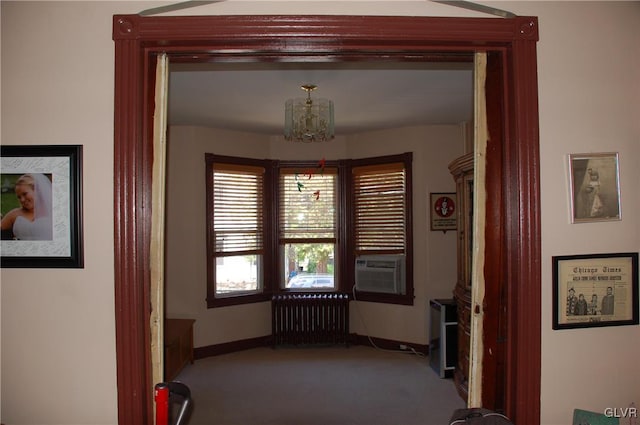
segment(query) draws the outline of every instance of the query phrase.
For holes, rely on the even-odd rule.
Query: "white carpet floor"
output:
[[[259,348],[198,360],[192,365],[188,365],[176,379],[188,385],[192,391],[193,409],[187,425],[447,425],[454,410],[466,406],[455,390],[452,379],[442,379],[429,367],[427,358],[411,354],[383,351],[363,346],[348,347],[288,348]]]

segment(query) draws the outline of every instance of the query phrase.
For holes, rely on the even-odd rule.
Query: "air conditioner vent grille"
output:
[[[356,285],[356,290],[366,292],[371,292],[395,294],[406,294],[405,273],[405,263],[403,255],[372,255],[370,256],[361,256],[356,259],[355,269]]]

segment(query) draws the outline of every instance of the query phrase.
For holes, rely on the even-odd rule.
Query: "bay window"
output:
[[[206,154],[207,180],[207,299],[208,307],[213,307],[270,300],[271,294],[284,291],[337,291],[351,293],[354,288],[354,268],[356,257],[364,255],[403,255],[406,262],[406,289],[400,294],[357,292],[358,300],[403,304],[413,304],[411,173],[411,153],[390,156],[349,160],[311,162],[262,160]]]

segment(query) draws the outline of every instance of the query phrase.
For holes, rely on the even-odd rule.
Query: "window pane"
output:
[[[331,289],[335,288],[335,269],[334,258],[335,245],[331,243],[292,243],[284,245],[285,272],[286,280],[284,287],[294,289]]]
[[[336,208],[336,175],[326,168],[322,174],[308,174],[298,173],[293,170],[281,170],[280,185],[280,238],[335,238]]]
[[[250,292],[257,292],[260,288],[258,276],[260,271],[261,256],[255,255],[240,255],[236,256],[216,257],[216,295],[235,295],[239,293]]]

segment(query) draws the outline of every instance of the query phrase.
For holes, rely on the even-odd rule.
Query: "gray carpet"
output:
[[[260,348],[203,359],[187,366],[176,379],[188,385],[192,392],[193,410],[187,423],[191,425],[447,425],[454,410],[464,407],[464,401],[457,395],[452,379],[442,379],[429,367],[427,358],[409,354],[390,352],[362,346],[346,347],[296,348]]]

